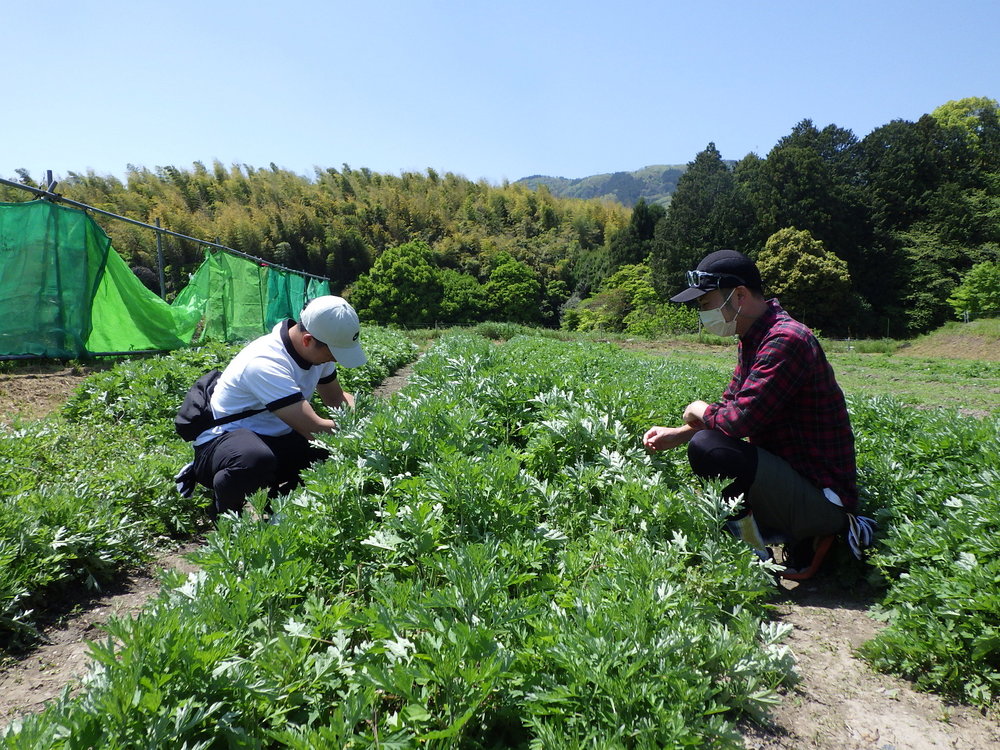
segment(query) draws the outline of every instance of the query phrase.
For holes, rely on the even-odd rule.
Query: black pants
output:
[[[746,506],[751,509],[761,532],[770,535],[779,534],[794,542],[818,536],[840,533],[846,528],[846,517],[843,509],[828,500],[823,492],[781,458],[766,450],[713,430],[701,430],[694,435],[688,446],[689,461],[695,474],[707,478],[724,478],[733,480],[723,491],[723,497],[744,496]]]
[[[757,448],[744,441],[734,438],[715,430],[702,430],[696,432],[688,444],[688,459],[694,473],[703,478],[725,478],[734,480],[722,492],[723,497],[730,498],[747,494],[757,474],[758,460]]]
[[[308,440],[295,432],[280,436],[261,436],[247,429],[236,429],[195,448],[194,470],[199,483],[214,491],[215,499],[214,515],[228,511],[240,512],[248,496],[261,489],[267,489],[270,497],[275,497],[281,492],[286,492],[298,485],[300,471],[312,463],[327,458],[327,450],[310,445]]]

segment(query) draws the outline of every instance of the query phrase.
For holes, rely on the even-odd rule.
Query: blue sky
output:
[[[775,0],[731,2],[449,1],[181,0],[166,2],[79,0],[73,3],[6,2],[0,25],[5,50],[2,82],[4,113],[0,120],[0,177],[12,178],[21,166],[39,180],[46,170],[124,176],[127,165],[190,167],[195,161],[265,167],[271,163],[311,177],[314,167],[367,167],[383,174],[433,169],[497,183],[536,174],[573,177],[690,161],[711,141],[728,160],[767,152],[803,118],[850,129],[859,137],[894,119],[914,120],[949,100],[973,96],[1000,98],[1000,4],[996,0],[787,2]]]

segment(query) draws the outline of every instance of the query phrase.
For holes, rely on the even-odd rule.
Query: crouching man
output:
[[[731,520],[726,526],[768,557],[767,543],[782,540],[791,556],[784,577],[810,577],[836,535],[846,531],[856,555],[872,540],[869,520],[854,516],[858,501],[854,438],[843,393],[818,341],[809,328],[790,317],[775,299],[764,299],[759,271],[751,259],[733,250],[720,250],[707,255],[694,271],[688,272],[688,288],[672,298],[674,302],[696,301],[703,326],[715,335],[739,337],[735,371],[720,400],[713,403],[698,400],[686,406],[680,427],[652,426],[642,439],[649,450],[660,451],[687,444],[689,464],[698,477],[731,479],[723,494],[730,499],[742,495],[749,513]]]
[[[276,325],[271,332],[251,342],[238,353],[222,373],[209,402],[215,419],[247,413],[245,417],[207,429],[195,439],[193,470],[197,481],[214,492],[213,518],[227,511],[241,512],[247,497],[259,489],[267,489],[272,498],[298,485],[300,471],[326,455],[326,451],[309,443],[315,434],[334,431],[336,423],[319,415],[309,402],[315,392],[328,407],[354,406],[354,396],[343,391],[337,377],[337,366],[359,367],[368,361],[359,341],[360,327],[356,312],[342,297],[322,296],[310,301],[302,311],[299,321],[288,319]]]

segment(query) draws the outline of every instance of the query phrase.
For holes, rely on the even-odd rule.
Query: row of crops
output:
[[[639,437],[652,424],[671,420],[693,399],[720,392],[726,378],[716,370],[633,354],[612,347],[521,336],[499,345],[469,334],[449,335],[436,343],[417,364],[408,386],[389,401],[361,398],[340,431],[324,439],[332,458],[308,471],[304,488],[275,504],[275,522],[225,518],[196,556],[200,571],[166,574],[163,589],[142,617],[110,622],[108,639],[93,646],[96,666],[79,695],[66,697],[6,732],[2,747],[628,747],[741,746],[736,727],[742,719],[764,719],[778,687],[795,679],[791,654],[781,644],[783,629],[768,618],[774,583],[748,550],[718,530],[728,508],[690,477],[683,451],[651,456],[640,448]],[[850,399],[869,510],[886,530],[868,573],[887,586],[883,607],[891,627],[865,649],[876,665],[918,679],[920,685],[984,706],[995,705],[1000,689],[1000,477],[998,422],[956,418],[954,415],[908,409],[887,400]],[[54,430],[65,447],[87,436],[92,457],[105,430],[130,433],[131,453],[98,472],[99,456],[65,475],[91,485],[77,494],[76,514],[93,518],[105,509],[79,499],[107,496],[125,519],[142,518],[136,535],[182,532],[193,516],[165,486],[185,448],[168,434],[177,391],[193,379],[177,366],[96,378],[66,408],[68,423],[20,430]],[[135,490],[118,470],[134,463],[136,477],[158,477],[160,489],[150,498]],[[845,558],[837,572],[845,578],[865,572]],[[176,389],[153,386],[177,369]],[[159,515],[132,510],[156,505]]]
[[[177,494],[172,477],[190,459],[191,447],[175,436],[172,419],[187,388],[205,370],[224,365],[237,351],[233,346],[213,345],[165,357],[128,361],[88,378],[64,407],[62,418],[19,423],[0,432],[0,656],[36,642],[38,620],[61,601],[70,601],[82,585],[96,591],[121,578],[122,571],[148,560],[152,553],[170,539],[189,535],[205,523],[205,497],[186,499]],[[364,367],[341,374],[348,387],[368,390],[402,364],[414,358],[416,347],[400,333],[376,328],[365,338],[370,360]]]

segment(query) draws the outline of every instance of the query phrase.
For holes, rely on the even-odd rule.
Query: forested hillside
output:
[[[796,317],[830,335],[902,337],[928,330],[965,312],[975,316],[1000,312],[1000,228],[1000,108],[995,100],[980,97],[948,102],[914,122],[896,119],[861,138],[838,126],[801,121],[764,156],[751,153],[735,163],[725,161],[711,142],[679,175],[668,207],[640,198],[630,210],[616,201],[557,197],[546,185],[491,184],[433,171],[387,175],[350,167],[317,169],[306,177],[275,167],[194,163],[192,169],[129,167],[125,181],[92,173],[63,175],[56,190],[68,198],[189,235],[215,241],[269,261],[331,278],[331,287],[349,297],[368,321],[409,326],[446,325],[492,319],[651,336],[696,325],[692,311],[664,302],[703,255],[725,246],[741,250],[758,260],[767,287]],[[141,276],[155,267],[155,237],[151,231],[98,216],[118,250]],[[203,251],[193,242],[165,240],[168,291],[175,294],[201,260]],[[14,188],[0,188],[0,201],[31,197]],[[18,170],[21,181],[36,185],[28,171]]]
[[[544,185],[554,196],[584,199],[593,198],[616,200],[626,206],[633,207],[640,199],[667,207],[679,179],[686,169],[686,165],[651,165],[635,171],[595,175],[575,179],[537,175],[520,179],[514,184],[523,185],[535,189]]]

